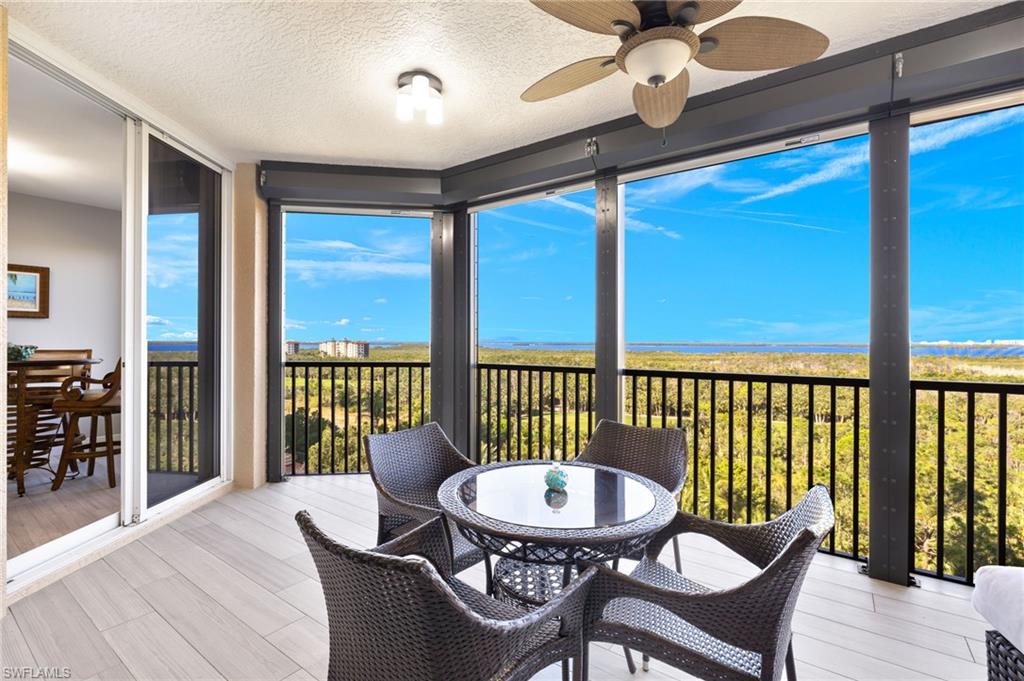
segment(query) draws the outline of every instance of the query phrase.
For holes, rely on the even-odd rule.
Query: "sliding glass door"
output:
[[[146,347],[147,359],[146,464],[142,497],[149,508],[220,475],[219,419],[222,184],[222,174],[166,137],[147,131],[143,149],[147,172],[146,193]]]

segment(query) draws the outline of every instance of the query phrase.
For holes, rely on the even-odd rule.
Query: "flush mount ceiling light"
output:
[[[424,112],[425,121],[432,125],[440,125],[443,121],[443,109],[442,86],[441,80],[435,76],[425,71],[411,71],[400,74],[397,82],[396,116],[399,120],[405,122],[412,121],[415,117],[417,112]]]
[[[675,122],[684,109],[689,89],[689,75],[686,68],[692,59],[707,68],[730,71],[756,71],[786,68],[813,61],[824,53],[830,42],[825,35],[803,24],[774,17],[740,17],[719,22],[697,34],[696,25],[717,19],[741,4],[742,0],[653,0],[633,2],[629,0],[530,0],[536,7],[567,23],[589,32],[618,36],[621,44],[615,54],[585,59],[563,67],[530,86],[521,96],[524,101],[536,102],[567,93],[621,71],[634,79],[633,104],[642,121],[650,127],[664,128]]]

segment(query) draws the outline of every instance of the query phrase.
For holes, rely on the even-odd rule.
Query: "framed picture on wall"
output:
[[[8,318],[38,318],[45,319],[49,317],[49,268],[23,265],[9,264],[7,275],[7,298]]]

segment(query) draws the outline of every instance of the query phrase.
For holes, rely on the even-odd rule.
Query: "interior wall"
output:
[[[50,267],[50,315],[48,319],[13,318],[8,320],[9,342],[36,345],[41,348],[93,348],[93,356],[104,360],[93,368],[93,375],[99,377],[113,369],[120,355],[121,299],[121,212],[11,192],[9,199],[8,258],[11,263]]]

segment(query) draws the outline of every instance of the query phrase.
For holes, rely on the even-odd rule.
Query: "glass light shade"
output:
[[[411,90],[411,86],[407,85],[399,89],[396,98],[396,109],[395,111],[396,117],[399,121],[406,122],[413,120],[415,109],[415,102]]]
[[[681,40],[663,38],[642,43],[631,50],[625,57],[624,63],[627,73],[637,82],[644,85],[651,85],[653,79],[666,83],[678,76],[686,66],[692,56],[691,47]]]
[[[416,75],[412,77],[411,88],[411,92],[416,110],[421,111],[426,110],[429,103],[431,90],[429,80],[426,75]]]
[[[426,120],[429,125],[439,125],[443,123],[443,100],[441,95],[438,91],[431,89],[430,92],[429,102],[426,109]]]

